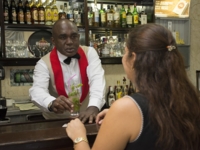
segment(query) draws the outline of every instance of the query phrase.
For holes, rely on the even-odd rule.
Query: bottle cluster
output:
[[[146,24],[147,22],[147,14],[146,16],[144,6],[140,12],[138,12],[137,7],[135,2],[134,4],[134,8],[132,12],[129,5],[128,4],[128,9],[126,10],[123,3],[121,9],[118,6],[118,4],[112,5],[107,5],[107,8],[103,8],[103,4],[101,4],[101,6],[100,10],[98,9],[96,1],[95,2],[94,7],[88,7],[88,22],[89,26],[100,27],[107,27],[112,28],[116,27],[131,28],[136,26],[139,24]]]
[[[124,77],[122,81],[123,81],[123,84],[121,85],[119,80],[117,81],[117,85],[113,87],[114,86],[109,86],[108,93],[107,92],[107,97],[106,101],[107,107],[110,107],[113,103],[115,101],[120,98],[121,98],[126,95],[131,95],[135,93],[135,89],[134,89],[132,84],[130,80],[130,84],[128,86],[126,83],[126,78]]]
[[[125,44],[126,44],[125,42],[128,35],[126,34],[119,34],[115,36],[112,35],[112,30],[105,29],[105,35],[95,34],[94,35],[90,29],[89,32],[89,46],[93,47],[97,52],[100,57],[122,57],[124,54]]]
[[[56,4],[56,0],[52,0],[50,3],[50,0],[45,0],[45,2],[41,1],[43,0],[38,0],[36,3],[35,0],[26,0],[23,4],[22,0],[18,0],[18,2],[14,0],[4,0],[3,3],[4,23],[17,24],[40,24],[51,25],[55,23],[58,19],[62,18],[66,18],[76,23],[77,26],[81,26],[84,21],[83,16],[83,6],[78,3],[72,7],[72,3],[71,1],[68,3],[64,3],[64,5],[60,5],[60,9],[57,8]]]

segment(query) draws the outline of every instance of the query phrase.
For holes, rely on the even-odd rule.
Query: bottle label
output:
[[[74,21],[76,24],[77,25],[81,25],[81,14],[74,14]]]
[[[134,20],[134,24],[138,24],[138,15],[134,15],[133,18]]]
[[[41,23],[43,21],[44,23],[45,18],[44,14],[44,10],[39,10],[39,14],[38,18]]]
[[[92,26],[92,20],[93,22],[92,18],[88,18],[88,22],[89,26]]]
[[[5,8],[4,15],[4,23],[8,23],[9,19],[8,10],[8,8]]]
[[[126,19],[126,12],[123,12],[122,14],[122,18],[125,19]]]
[[[119,12],[115,12],[114,15],[114,20],[120,20],[120,16]]]
[[[29,11],[28,10],[25,14],[25,19],[27,24],[31,24],[31,12]]]
[[[105,13],[101,13],[101,22],[106,22],[106,14]]]
[[[94,21],[97,23],[99,23],[99,12],[97,11],[95,12],[94,13]]]
[[[16,24],[17,22],[17,14],[15,9],[12,9],[12,20],[13,24]]]
[[[47,9],[45,13],[45,21],[51,21],[52,16],[51,15],[51,10],[49,9]]]
[[[129,25],[132,24],[133,24],[133,17],[130,15],[128,15],[126,19],[128,25],[129,23]]]
[[[33,10],[32,13],[32,17],[35,23],[35,20],[37,23],[38,19],[38,11],[37,10]]]
[[[111,106],[115,101],[114,95],[113,97],[109,97],[108,100],[108,105]]]
[[[18,20],[20,24],[23,24],[24,22],[24,14],[23,10],[20,10],[18,13]]]
[[[113,14],[111,13],[107,13],[107,20],[109,21],[113,21]]]
[[[143,14],[145,15],[141,15],[141,24],[147,24],[147,15]]]
[[[54,22],[58,20],[58,11],[55,9],[53,9],[52,14],[52,21]]]

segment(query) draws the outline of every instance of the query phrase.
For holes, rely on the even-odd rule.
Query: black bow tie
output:
[[[71,57],[72,58],[80,59],[80,56],[77,52],[74,56],[66,58],[64,61],[64,63],[68,64],[69,65],[71,61]]]

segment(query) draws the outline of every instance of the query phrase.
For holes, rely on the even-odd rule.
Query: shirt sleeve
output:
[[[88,51],[87,55],[88,61],[87,73],[89,82],[89,102],[88,107],[91,106],[95,106],[99,108],[99,110],[102,108],[105,103],[105,81],[104,70],[102,67],[101,62],[97,53],[95,49],[91,47],[88,47]]]
[[[34,81],[32,86],[29,90],[29,94],[33,103],[38,106],[38,107],[44,111],[49,111],[48,108],[49,103],[54,100],[56,99],[56,98],[50,95],[48,90],[50,77],[48,69],[45,63],[41,58],[37,63],[35,67],[33,77],[33,81]]]

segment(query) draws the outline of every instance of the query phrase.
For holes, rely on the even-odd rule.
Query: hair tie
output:
[[[172,50],[176,49],[176,46],[170,45],[168,46],[167,47],[168,51],[172,51]]]

